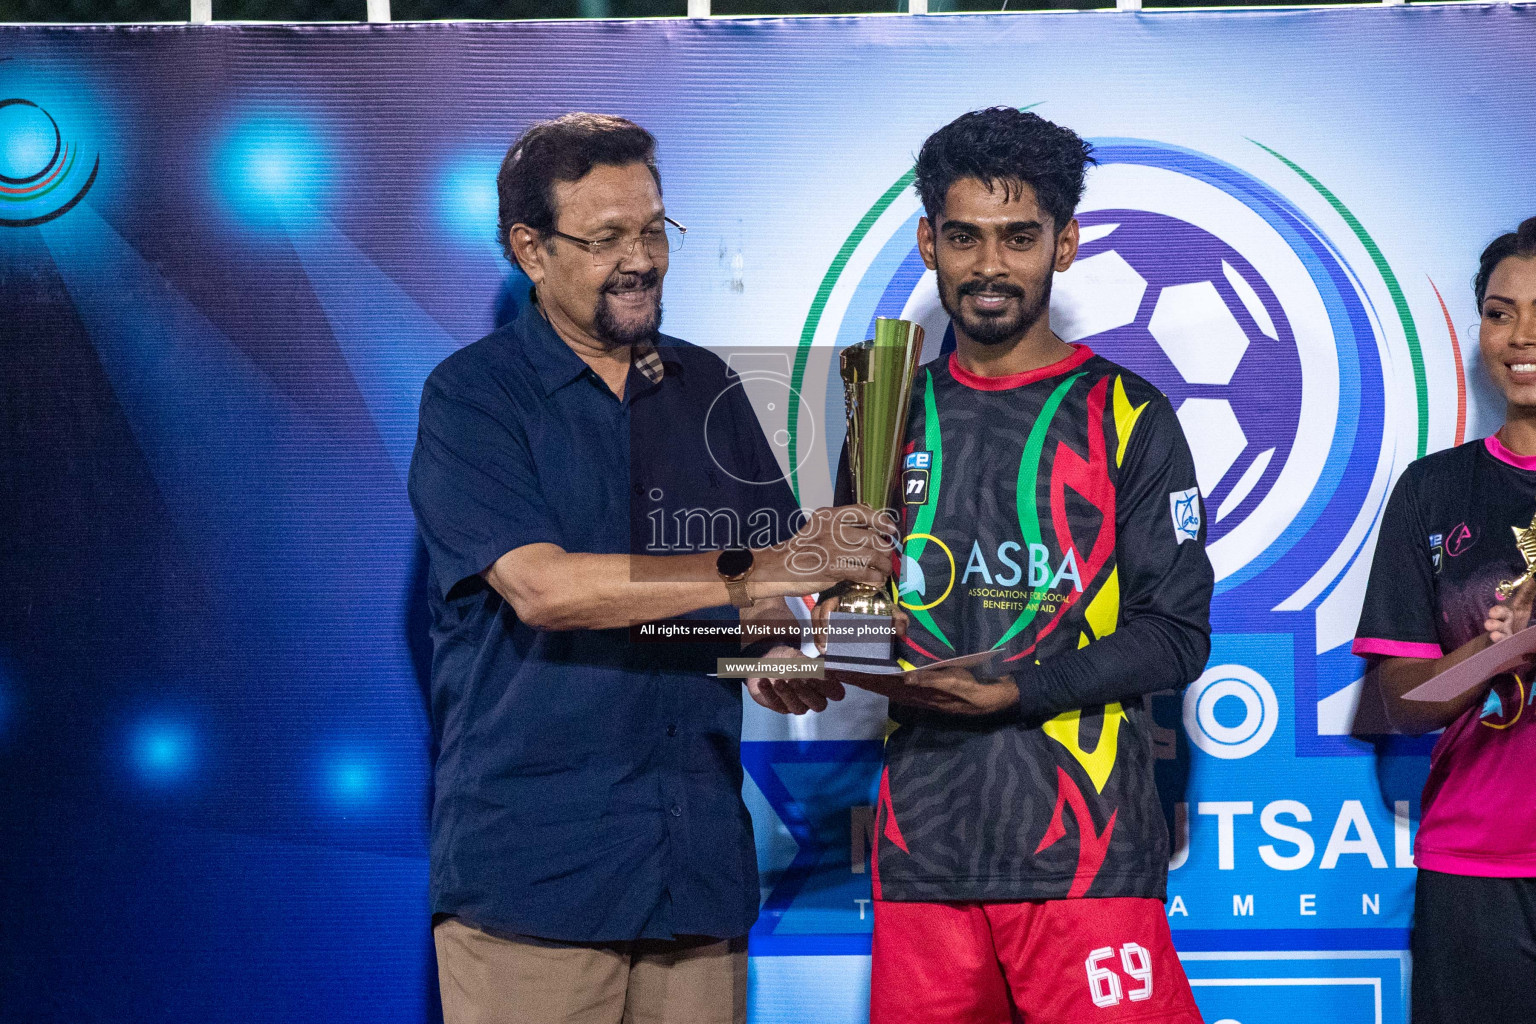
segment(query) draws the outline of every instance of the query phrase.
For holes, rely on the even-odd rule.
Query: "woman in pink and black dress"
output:
[[[1506,675],[1456,701],[1434,704],[1405,701],[1403,693],[1529,623],[1536,585],[1523,585],[1506,603],[1495,600],[1497,584],[1517,578],[1527,569],[1510,527],[1529,528],[1536,513],[1536,221],[1534,216],[1488,245],[1473,284],[1481,316],[1479,339],[1482,361],[1507,402],[1506,421],[1493,436],[1420,458],[1405,470],[1386,507],[1354,650],[1376,662],[1389,713],[1398,729],[1413,734],[1446,729],[1434,748],[1415,851],[1418,874],[1413,936],[1412,1015],[1413,1024],[1536,1022],[1536,692],[1532,672]]]

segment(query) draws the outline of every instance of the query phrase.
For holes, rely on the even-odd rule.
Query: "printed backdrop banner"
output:
[[[425,894],[430,755],[423,559],[403,487],[423,377],[527,297],[497,249],[495,169],[511,138],[533,121],[578,108],[623,113],[657,134],[668,210],[691,229],[666,281],[667,331],[714,348],[772,353],[743,376],[802,504],[827,502],[843,416],[832,356],[886,315],[921,320],[936,353],[948,324],[916,251],[912,157],[928,134],[963,111],[995,103],[1028,107],[1095,143],[1079,262],[1054,285],[1055,330],[1133,368],[1169,394],[1194,449],[1218,581],[1210,667],[1185,693],[1154,697],[1160,777],[1174,839],[1167,913],[1208,1021],[1404,1021],[1415,830],[1429,742],[1383,736],[1380,708],[1349,649],[1385,496],[1409,460],[1492,431],[1502,412],[1478,373],[1471,278],[1481,245],[1535,211],[1536,10],[1501,4],[1282,11],[308,27],[0,28],[0,524],[0,888],[0,1018],[33,1021],[429,1020],[437,1000]],[[851,1024],[865,1014],[870,926],[868,852],[884,705],[858,694],[821,717],[781,719],[748,703],[743,757],[763,872],[763,915],[752,936],[752,1019]],[[1007,585],[984,553],[947,586]],[[946,582],[907,577],[903,600],[934,601]]]

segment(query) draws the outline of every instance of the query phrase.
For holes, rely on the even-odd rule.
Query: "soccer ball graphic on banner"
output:
[[[1230,244],[1196,226],[1165,215],[1138,210],[1106,210],[1082,215],[1083,240],[1077,262],[1056,280],[1051,313],[1054,329],[1064,340],[1084,342],[1106,357],[1136,369],[1170,398],[1191,447],[1210,522],[1209,539],[1214,542],[1258,503],[1290,456],[1300,413],[1300,362],[1287,316],[1262,276]]]

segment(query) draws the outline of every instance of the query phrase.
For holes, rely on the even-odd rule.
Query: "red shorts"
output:
[[[1174,947],[1161,900],[1147,898],[1086,898],[1012,903],[950,903],[874,902],[870,1024],[1130,1024],[1134,1022],[1201,1024],[1202,1019]]]

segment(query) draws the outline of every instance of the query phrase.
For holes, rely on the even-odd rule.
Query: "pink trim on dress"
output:
[[[1088,345],[1073,343],[1074,353],[1055,363],[1033,370],[1000,377],[987,377],[970,372],[960,365],[955,352],[950,353],[949,368],[952,376],[960,383],[975,390],[990,391],[1008,390],[1059,375],[1073,369],[1094,355]]]
[[[1487,450],[1493,457],[1507,464],[1523,470],[1536,470],[1536,456],[1523,456],[1513,452],[1504,445],[1495,434],[1484,439],[1484,443]]]
[[[1356,638],[1352,646],[1352,653],[1356,655],[1372,655],[1392,657],[1404,657],[1424,659],[1437,659],[1443,656],[1443,651],[1439,644],[1395,641],[1375,638]]]

